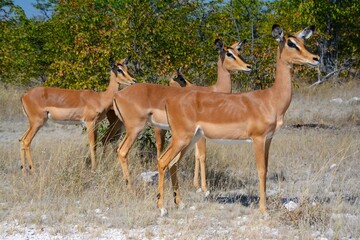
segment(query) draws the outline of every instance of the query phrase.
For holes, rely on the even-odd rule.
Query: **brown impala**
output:
[[[172,98],[168,98],[166,102],[166,108],[168,120],[172,134],[171,143],[158,160],[159,181],[158,186],[158,200],[157,204],[161,211],[161,215],[166,215],[167,211],[164,207],[164,175],[166,168],[170,166],[175,202],[178,206],[183,206],[180,197],[176,173],[177,169],[177,162],[184,154],[189,145],[200,137],[226,142],[235,141],[247,141],[253,143],[257,168],[260,184],[260,209],[262,213],[266,211],[265,202],[266,179],[269,149],[272,138],[276,130],[282,126],[285,113],[289,106],[292,92],[291,87],[291,70],[293,64],[305,64],[313,66],[319,65],[319,57],[309,52],[304,45],[304,40],[312,35],[314,27],[308,27],[294,35],[284,36],[283,31],[277,24],[272,27],[272,35],[279,43],[277,54],[275,82],[273,86],[265,90],[252,91],[238,94],[207,93],[192,91]]]
[[[49,119],[60,122],[85,122],[88,134],[91,156],[92,171],[96,170],[95,151],[96,129],[97,123],[104,118],[106,113],[112,106],[113,95],[118,91],[119,84],[131,85],[136,81],[129,73],[126,65],[128,58],[121,60],[118,64],[111,63],[110,82],[105,92],[96,92],[89,90],[73,90],[45,87],[37,87],[30,90],[22,96],[21,100],[24,112],[28,119],[30,126],[19,140],[20,141],[21,161],[21,167],[24,173],[26,164],[25,157],[27,158],[30,170],[34,173],[34,168],[30,153],[30,145],[33,138],[37,132],[45,123]]]
[[[114,99],[114,109],[116,114],[122,121],[126,129],[126,134],[117,151],[118,157],[121,164],[125,181],[128,185],[128,188],[131,188],[129,173],[127,163],[127,156],[130,149],[138,135],[148,122],[161,129],[168,129],[168,124],[165,109],[165,100],[169,97],[178,96],[192,90],[196,90],[208,92],[231,92],[231,85],[230,72],[235,71],[251,71],[251,66],[243,61],[239,54],[242,43],[237,43],[229,47],[225,47],[221,41],[217,39],[215,45],[219,53],[217,76],[217,82],[212,86],[208,87],[192,86],[184,88],[171,87],[154,84],[138,84],[130,86],[116,93]],[[201,139],[196,145],[196,158],[200,159],[202,170],[202,188],[207,193],[205,174],[205,156],[206,148],[204,139]],[[158,142],[157,145],[159,155],[163,145],[163,142]],[[194,177],[197,178],[197,173]]]
[[[107,113],[107,118],[109,122],[110,123],[108,128],[102,139],[102,143],[104,147],[104,151],[109,142],[114,140],[115,138],[116,140],[116,135],[120,135],[121,133],[122,123],[116,115],[112,107]],[[173,72],[170,76],[169,86],[178,87],[188,87],[193,85],[187,80],[185,78],[182,73],[182,68],[180,68]],[[155,138],[157,146],[158,153],[157,157],[161,156],[160,155],[159,151],[162,151],[162,145],[164,141],[166,131],[155,127],[154,129],[155,131]]]

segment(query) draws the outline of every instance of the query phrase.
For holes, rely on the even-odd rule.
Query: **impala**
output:
[[[109,142],[112,141],[117,138],[116,136],[121,134],[122,123],[116,115],[112,107],[107,113],[107,118],[109,122],[109,126],[101,141],[104,147],[104,151]],[[180,87],[185,87],[192,86],[192,84],[187,80],[185,78],[182,73],[182,69],[180,68],[173,72],[170,76],[169,86]],[[154,129],[155,131],[155,138],[157,145],[158,145],[163,142],[164,142],[164,139],[166,131],[155,127]],[[157,157],[159,157],[160,153],[158,152],[158,153]],[[158,151],[161,149],[157,146]]]
[[[191,84],[188,80],[186,80],[182,73],[182,68],[180,68],[170,76],[169,86],[178,87],[187,87],[192,86],[192,82]]]
[[[272,27],[272,35],[279,43],[277,53],[275,81],[272,87],[268,89],[235,94],[213,93],[208,93],[193,91],[166,100],[166,108],[169,125],[172,133],[172,139],[168,147],[158,159],[158,169],[159,173],[158,186],[158,200],[157,205],[162,215],[166,215],[167,211],[164,207],[164,175],[166,168],[170,167],[175,203],[179,206],[183,206],[180,197],[176,173],[177,169],[177,162],[184,154],[189,145],[200,137],[225,142],[233,142],[244,141],[253,143],[260,188],[260,199],[259,206],[260,212],[264,213],[266,209],[265,204],[266,178],[268,163],[269,148],[275,131],[283,125],[284,115],[290,104],[292,91],[291,70],[293,64],[307,64],[311,66],[319,65],[319,57],[309,52],[304,45],[304,40],[312,35],[314,26],[306,28],[295,35],[284,36],[283,31],[277,24]]]
[[[196,90],[208,92],[216,91],[217,92],[231,92],[231,85],[230,72],[235,71],[251,71],[251,66],[245,62],[239,55],[239,51],[243,43],[238,43],[234,44],[230,47],[225,47],[221,40],[217,39],[215,45],[219,53],[217,74],[218,76],[217,81],[213,86],[209,87],[192,86],[184,88],[171,87],[154,84],[137,84],[126,88],[115,94],[114,101],[114,109],[116,114],[123,123],[126,129],[126,134],[123,140],[120,144],[117,150],[118,158],[120,162],[126,184],[131,188],[129,173],[127,163],[127,156],[130,149],[138,135],[148,122],[161,129],[168,129],[168,124],[165,109],[165,101],[168,97],[179,96],[189,91]],[[206,193],[205,167],[204,165],[206,148],[204,138],[196,144],[196,158],[201,160],[202,166],[202,188]],[[158,152],[159,156],[163,145],[163,141],[157,143]]]
[[[112,100],[114,95],[118,90],[119,84],[129,85],[134,83],[135,79],[128,73],[127,65],[128,57],[116,64],[111,62],[110,82],[105,92],[96,92],[89,90],[73,90],[45,87],[37,87],[30,90],[23,95],[21,99],[23,110],[29,121],[29,127],[20,139],[21,163],[21,168],[25,174],[26,159],[28,160],[29,168],[34,173],[33,162],[30,153],[30,145],[33,138],[39,129],[46,123],[47,119],[51,119],[55,121],[67,123],[82,122],[86,124],[90,148],[92,171],[96,169],[95,151],[96,129],[97,123],[105,117],[105,115],[112,105]]]
[[[194,85],[187,80],[186,80],[182,73],[182,69],[180,68],[170,76],[169,86],[174,87],[190,87]],[[163,150],[163,146],[165,141],[165,135],[167,130],[155,126],[154,128],[154,132],[155,140],[157,151],[157,159],[160,155],[162,150]]]

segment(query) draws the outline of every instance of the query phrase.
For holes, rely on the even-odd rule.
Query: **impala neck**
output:
[[[278,115],[284,115],[289,106],[291,101],[292,95],[292,82],[291,84],[292,76],[292,65],[285,61],[281,58],[281,52],[279,48],[277,54],[276,69],[275,80],[274,84],[272,88],[274,105],[278,111],[277,110]]]
[[[115,94],[118,91],[119,85],[115,79],[116,79],[115,73],[112,71],[111,70],[110,77],[110,81],[108,86],[105,92],[102,93],[103,97],[102,95],[104,105],[107,107],[112,105],[112,101]]]
[[[221,58],[219,57],[218,61],[217,76],[217,81],[212,87],[214,92],[221,92],[230,93],[232,90],[232,86],[230,72],[223,66],[223,62]]]

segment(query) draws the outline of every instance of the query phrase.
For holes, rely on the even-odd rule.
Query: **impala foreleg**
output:
[[[96,123],[95,121],[93,122],[86,122],[88,137],[90,149],[91,167],[91,171],[95,173],[97,165],[95,157],[96,153]]]
[[[254,149],[256,162],[257,172],[258,170],[259,184],[259,190],[260,196],[259,209],[261,213],[265,213],[266,211],[266,182],[268,155],[271,140],[266,140],[263,138],[257,138],[259,139],[254,139]]]
[[[206,184],[206,169],[205,165],[206,157],[206,142],[205,138],[201,138],[196,142],[195,149],[195,160],[194,179],[194,186],[200,190],[199,187],[199,178],[198,180],[199,172],[199,168],[200,166],[201,180],[201,189],[205,194],[207,197],[209,194]]]
[[[180,196],[179,185],[177,175],[177,168],[178,168],[177,164],[175,164],[171,167],[170,168],[170,172],[172,184],[173,190],[174,203],[178,206],[179,206],[180,209],[184,208],[184,205],[181,200]]]

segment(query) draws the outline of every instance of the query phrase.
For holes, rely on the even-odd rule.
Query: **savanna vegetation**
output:
[[[129,192],[123,180],[120,165],[116,158],[115,148],[117,144],[109,146],[105,154],[99,154],[97,174],[92,174],[90,170],[87,135],[82,132],[80,126],[55,124],[49,121],[49,126],[41,129],[33,141],[32,150],[36,174],[23,176],[20,169],[20,157],[18,140],[28,126],[19,102],[22,90],[0,87],[0,182],[0,239],[177,239],[358,239],[360,235],[359,181],[360,137],[359,125],[360,113],[360,102],[353,98],[359,95],[360,83],[354,80],[340,84],[333,81],[311,88],[301,86],[294,90],[294,97],[287,114],[285,125],[274,137],[270,153],[267,192],[268,215],[262,216],[258,210],[258,179],[252,146],[247,144],[233,145],[223,145],[209,142],[207,149],[207,181],[211,195],[205,200],[203,193],[198,193],[192,184],[194,165],[194,151],[190,150],[179,164],[179,174],[181,193],[187,208],[179,211],[173,203],[170,178],[166,180],[166,204],[172,212],[168,218],[161,218],[156,206],[157,184],[143,182],[141,173],[157,170],[154,148],[150,155],[141,156],[142,142],[138,140],[129,157],[129,164],[134,191]]]
[[[276,0],[152,1],[130,0],[37,0],[35,5],[43,14],[29,18],[12,0],[2,0],[0,4],[0,180],[0,239],[278,239],[360,239],[359,181],[360,137],[360,107],[359,92],[360,2],[353,0]],[[138,81],[166,84],[170,72],[182,66],[184,75],[196,85],[211,85],[216,79],[216,63],[218,55],[214,47],[215,38],[220,38],[228,45],[237,40],[247,40],[242,53],[253,67],[251,74],[233,74],[233,90],[238,91],[266,88],[273,84],[277,44],[271,36],[271,28],[274,23],[280,24],[286,32],[293,33],[310,25],[316,25],[316,34],[307,40],[307,45],[322,58],[319,68],[295,67],[293,100],[287,112],[284,126],[274,137],[270,153],[267,191],[268,215],[258,214],[258,181],[252,145],[221,145],[210,142],[207,149],[207,181],[211,194],[206,200],[193,186],[194,153],[191,149],[179,164],[179,174],[182,197],[187,205],[184,210],[177,210],[172,202],[170,180],[166,181],[167,206],[172,207],[170,218],[159,218],[156,203],[157,185],[143,182],[140,176],[144,172],[157,170],[152,130],[145,130],[130,153],[129,165],[134,185],[133,192],[127,191],[115,153],[116,144],[111,145],[103,152],[100,144],[98,153],[99,163],[97,173],[92,175],[88,162],[87,137],[79,126],[49,124],[40,130],[32,145],[36,174],[23,176],[20,170],[20,157],[18,140],[28,126],[19,101],[21,94],[30,87],[42,85],[73,89],[104,90],[108,83],[109,59],[120,59],[131,55],[129,67]]]
[[[216,38],[220,38],[229,45],[234,41],[247,39],[248,43],[243,54],[255,67],[250,75],[239,75],[236,87],[240,90],[259,88],[266,88],[273,80],[276,44],[271,36],[271,26],[275,23],[279,24],[291,34],[311,24],[316,26],[317,34],[307,44],[321,56],[321,65],[317,71],[313,69],[298,67],[296,71],[299,78],[311,83],[324,80],[334,75],[347,76],[355,74],[359,65],[360,27],[360,2],[352,0],[308,0],[304,1],[286,0],[267,1],[253,0],[176,1],[80,0],[69,1],[55,0],[37,0],[35,5],[43,14],[28,18],[20,7],[15,5],[12,0],[1,1],[0,10],[0,82],[26,86],[43,85],[75,89],[104,89],[106,85],[110,58],[116,59],[131,55],[134,74],[140,81],[162,83],[166,80],[165,76],[175,69],[182,66],[189,79],[198,85],[208,85],[215,81],[217,55],[213,45]]]

